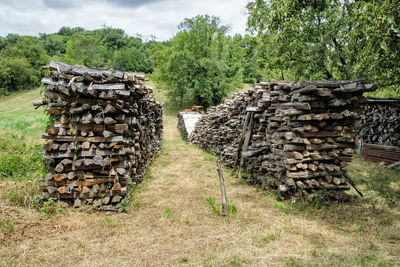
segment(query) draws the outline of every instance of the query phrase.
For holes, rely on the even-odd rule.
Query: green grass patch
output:
[[[215,161],[216,159],[214,155],[209,153],[206,153],[204,156],[204,161]]]
[[[266,231],[265,229],[258,234],[258,235],[253,237],[253,243],[257,246],[261,248],[262,248],[266,247],[269,243],[279,239],[281,236],[281,232],[279,231]]]
[[[0,235],[5,235],[12,232],[14,227],[13,226],[12,222],[10,220],[6,219],[0,219]]]
[[[282,212],[286,213],[297,210],[298,208],[298,206],[291,204],[290,204],[286,202],[277,201],[274,203],[274,207],[278,210]]]
[[[172,210],[170,208],[166,208],[164,211],[164,213],[163,213],[166,218],[171,218],[173,214]]]
[[[181,262],[184,263],[188,263],[189,259],[190,258],[186,255],[182,256],[184,257],[181,257]]]
[[[41,98],[39,93],[39,88],[0,98],[0,179],[29,180],[37,180],[45,174],[42,159],[39,153],[43,145],[41,139],[41,132],[45,129],[48,119],[42,109],[35,110],[32,104],[32,100]]]
[[[215,197],[207,197],[206,200],[207,203],[211,209],[211,211],[215,214],[222,215],[222,207],[220,203],[218,203]],[[227,212],[231,214],[236,214],[238,211],[236,206],[228,201],[227,206]]]
[[[355,157],[350,165],[347,169],[349,175],[364,194],[369,199],[376,202],[375,205],[385,204],[391,207],[399,206],[400,202],[400,171],[397,170],[385,169],[383,165],[367,162],[358,157]]]
[[[28,138],[20,133],[11,130],[5,131],[0,130],[0,179],[9,179],[9,178],[22,180],[31,179],[37,179],[45,174],[44,166],[42,162],[42,156],[39,154],[43,145],[37,142],[32,142],[26,139]]]

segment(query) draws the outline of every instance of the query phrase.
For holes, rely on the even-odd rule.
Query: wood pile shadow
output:
[[[61,62],[51,61],[48,67],[50,71],[50,77],[42,80],[45,87],[45,99],[34,101],[35,106],[47,105],[46,111],[53,117],[53,124],[43,133],[43,137],[47,142],[43,150],[44,162],[48,172],[41,184],[45,198],[54,197],[70,203],[77,207],[85,203],[92,205],[101,210],[118,210],[117,206],[128,193],[131,185],[140,182],[146,168],[152,161],[161,148],[163,128],[162,121],[162,105],[154,99],[152,88],[145,85],[145,76],[141,74],[102,69],[93,69],[77,65],[73,66]]]

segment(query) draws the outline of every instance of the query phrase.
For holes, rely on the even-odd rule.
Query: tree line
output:
[[[139,36],[129,36],[121,29],[107,27],[90,31],[80,27],[73,28],[63,27],[57,32],[52,34],[39,34],[39,36],[20,36],[16,34],[9,34],[5,37],[0,37],[0,95],[15,91],[37,87],[40,83],[40,79],[45,75],[45,71],[41,68],[48,63],[50,59],[58,60],[73,64],[79,64],[97,68],[112,68],[127,71],[133,71],[149,73],[153,71],[154,64],[151,57],[153,47],[163,43],[149,42],[143,42]]]
[[[109,68],[147,73],[167,90],[170,101],[181,106],[193,104],[200,104],[207,107],[220,103],[230,92],[246,83],[272,80],[349,79],[360,78],[377,85],[380,89],[374,96],[400,96],[400,5],[394,0],[369,1],[341,0],[313,0],[309,1],[293,0],[255,0],[247,4],[248,23],[247,34],[229,35],[229,26],[222,24],[219,18],[206,15],[185,19],[178,27],[178,33],[166,42],[149,41],[145,42],[138,36],[128,36],[123,30],[107,27],[91,31],[80,28],[63,27],[55,34],[41,34],[37,37],[12,35],[0,38],[0,94],[31,87],[38,85],[40,79],[44,74],[40,67],[48,62],[50,58],[64,61],[69,63],[101,68]]]

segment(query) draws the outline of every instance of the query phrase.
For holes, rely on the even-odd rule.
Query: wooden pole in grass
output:
[[[219,160],[217,160],[217,168],[219,176],[221,192],[222,200],[221,199],[222,209],[223,215],[226,216],[227,212],[227,202],[225,186],[224,181],[223,172],[221,166],[221,161]]]

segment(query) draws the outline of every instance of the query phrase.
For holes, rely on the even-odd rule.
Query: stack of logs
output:
[[[367,104],[363,105],[363,110],[360,119],[358,127],[355,127],[355,134],[361,139],[363,143],[392,146],[400,147],[400,99],[386,99],[368,98]]]
[[[208,150],[213,150],[229,167],[238,167],[240,178],[245,173],[251,174],[253,180],[266,186],[277,188],[278,192],[290,195],[300,191],[307,195],[312,191],[317,189],[336,190],[349,190],[348,180],[344,168],[351,160],[354,152],[355,142],[351,129],[358,117],[358,109],[365,100],[362,96],[362,92],[375,91],[375,85],[365,84],[360,80],[350,81],[315,81],[285,82],[281,81],[259,84],[245,93],[235,95],[232,99],[219,106],[210,109],[198,124],[192,135],[192,142]]]
[[[46,86],[45,99],[33,102],[35,106],[47,105],[46,111],[53,116],[54,124],[43,133],[43,138],[47,140],[44,150],[44,162],[49,172],[41,182],[45,198],[54,197],[72,203],[77,206],[87,203],[97,207],[101,210],[116,210],[118,204],[129,191],[131,185],[140,181],[145,169],[152,161],[156,153],[161,149],[162,141],[162,105],[154,99],[152,89],[144,84],[145,78],[143,74],[130,73],[112,70],[91,69],[86,67],[69,65],[61,62],[51,61],[49,66],[50,72],[50,78],[43,78],[42,83]]]
[[[238,150],[239,138],[242,132],[243,124],[242,118],[248,104],[252,100],[251,96],[252,90],[249,90],[247,93],[235,94],[232,99],[226,99],[224,103],[215,107],[211,107],[202,117],[192,133],[191,142],[210,152],[213,152],[224,161],[225,165],[233,168],[236,154]]]

